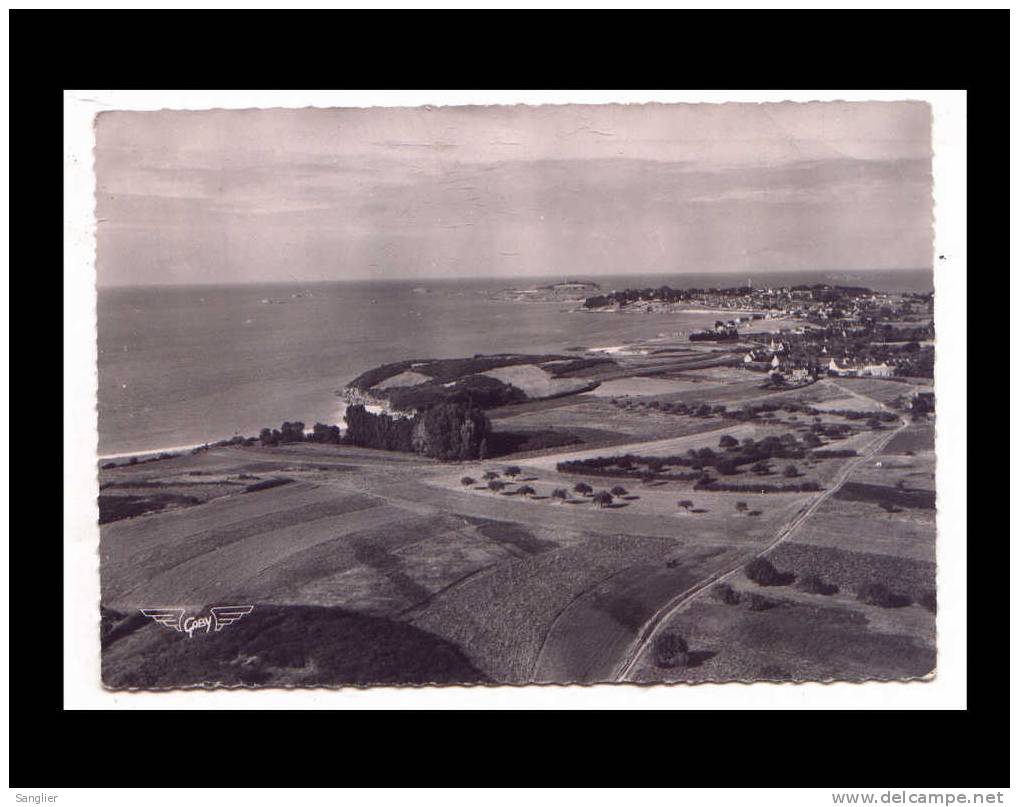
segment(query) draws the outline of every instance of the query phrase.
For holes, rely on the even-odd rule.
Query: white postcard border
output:
[[[962,91],[200,91],[143,91],[75,90],[64,93],[64,143],[64,707],[70,709],[435,709],[597,708],[602,709],[965,709],[966,671],[966,268],[966,93]],[[753,684],[441,687],[235,690],[111,693],[100,684],[97,477],[94,194],[92,122],[96,113],[110,109],[391,106],[486,104],[924,100],[933,110],[935,225],[935,319],[937,335],[935,386],[937,399],[938,665],[934,680],[903,683]]]

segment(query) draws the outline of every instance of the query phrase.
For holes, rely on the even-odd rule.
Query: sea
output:
[[[263,426],[278,427],[283,420],[342,424],[344,407],[336,392],[362,371],[386,362],[504,352],[541,353],[616,346],[656,337],[688,333],[712,324],[718,315],[710,312],[641,315],[571,312],[574,304],[499,302],[489,296],[502,289],[563,280],[556,278],[378,281],[256,285],[209,285],[99,288],[97,301],[99,456],[103,458],[182,448],[239,435],[255,435]],[[750,277],[756,287],[822,282],[865,286],[875,290],[925,292],[934,286],[930,269],[838,273],[756,273]],[[747,281],[746,274],[570,276],[570,280],[591,280],[606,290],[669,285],[675,288],[739,286]]]

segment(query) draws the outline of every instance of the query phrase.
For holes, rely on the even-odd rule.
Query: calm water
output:
[[[506,286],[541,282],[530,279],[514,284],[501,281],[434,281],[100,289],[98,296],[99,397],[99,453],[105,455],[181,446],[245,434],[288,420],[338,422],[342,410],[334,392],[359,373],[380,363],[409,358],[438,358],[507,351],[550,352],[573,346],[598,347],[702,327],[716,318],[710,314],[634,316],[563,313],[560,305],[494,302],[485,295]],[[926,291],[931,289],[931,272],[863,272],[849,275],[755,274],[754,285],[839,281],[883,290]],[[666,285],[680,287],[736,285],[746,277],[714,275],[593,277],[604,289]],[[285,304],[262,304],[261,299],[283,299]]]

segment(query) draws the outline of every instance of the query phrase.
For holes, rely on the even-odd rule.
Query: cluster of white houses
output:
[[[767,346],[751,350],[744,356],[744,365],[749,369],[787,374],[794,380],[804,380],[811,376],[815,376],[827,370],[828,374],[841,377],[893,377],[896,367],[887,363],[860,362],[847,357],[840,361],[831,357],[826,367],[820,366],[811,367],[801,362],[795,362],[787,358],[787,348],[784,342],[772,340]],[[822,353],[826,353],[827,349],[822,349]]]
[[[833,357],[828,364],[829,374],[844,377],[857,376],[880,377],[892,377],[895,371],[894,367],[885,362],[878,364],[857,363],[847,358],[841,366]]]

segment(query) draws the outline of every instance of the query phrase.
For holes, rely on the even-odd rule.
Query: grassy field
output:
[[[482,375],[495,378],[522,390],[528,398],[537,399],[558,396],[578,391],[591,385],[588,380],[577,378],[556,378],[541,368],[531,364],[525,364],[498,368],[486,371]]]

